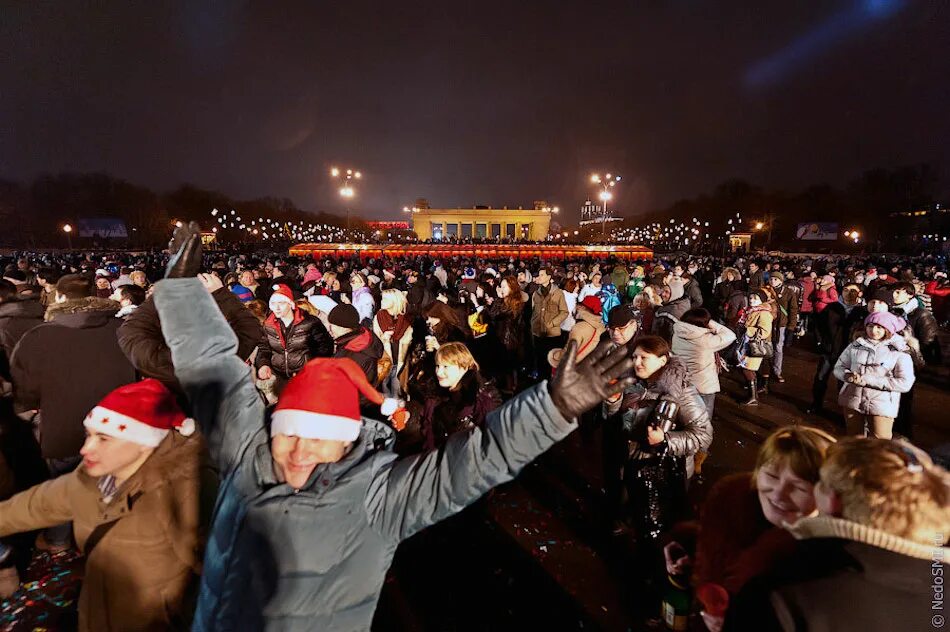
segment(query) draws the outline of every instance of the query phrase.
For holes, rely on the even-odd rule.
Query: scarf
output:
[[[395,318],[385,309],[381,309],[377,314],[377,321],[382,332],[392,331],[393,335],[391,339],[394,342],[401,340],[406,331],[411,324],[411,322],[404,313]]]

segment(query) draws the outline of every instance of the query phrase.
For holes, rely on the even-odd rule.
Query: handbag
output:
[[[755,336],[749,340],[746,356],[753,358],[772,358],[774,354],[773,344],[771,340],[766,340],[758,336]]]

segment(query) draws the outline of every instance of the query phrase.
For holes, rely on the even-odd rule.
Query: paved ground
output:
[[[636,630],[647,629],[648,614],[636,589],[641,570],[631,538],[610,536],[601,519],[602,505],[599,438],[596,434],[577,432],[527,468],[517,480],[500,488],[465,512],[408,540],[401,547],[383,593],[374,624],[375,630]],[[842,421],[834,400],[836,389],[829,388],[826,416],[806,416],[802,411],[810,399],[810,386],[816,360],[805,343],[788,350],[786,362],[786,384],[776,385],[758,408],[741,408],[734,403],[742,391],[736,375],[723,376],[724,393],[717,400],[714,441],[702,473],[691,484],[691,499],[698,505],[712,484],[725,474],[752,469],[758,445],[771,431],[786,424],[808,423],[839,433]],[[42,554],[35,559],[27,585],[12,599],[0,603],[0,631],[25,629],[72,630],[72,611],[81,568],[73,554],[55,558]],[[915,400],[916,442],[927,450],[950,440],[950,368],[940,368],[921,375]]]

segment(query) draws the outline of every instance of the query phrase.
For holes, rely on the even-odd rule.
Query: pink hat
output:
[[[906,326],[905,320],[889,312],[875,312],[867,316],[864,322],[865,326],[874,324],[882,327],[892,335],[903,330]]]
[[[156,379],[150,378],[138,382],[119,387],[104,397],[94,409],[87,414],[83,424],[88,430],[149,447],[157,447],[173,428],[186,437],[195,431],[195,423],[183,413],[170,390]]]

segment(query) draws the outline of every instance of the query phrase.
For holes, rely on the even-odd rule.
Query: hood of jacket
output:
[[[676,321],[673,326],[675,335],[685,340],[694,341],[713,332],[708,328],[702,328],[683,321]]]
[[[120,308],[120,304],[110,299],[105,299],[91,296],[78,299],[70,299],[60,303],[53,303],[46,309],[45,320],[69,325],[73,319],[65,319],[64,316],[75,315],[98,316],[104,319],[112,319]],[[94,323],[100,319],[92,317],[91,321]],[[84,318],[82,322],[88,322]]]
[[[360,329],[344,335],[337,339],[337,346],[352,352],[363,353],[373,357],[381,357],[384,351],[381,341],[368,328],[360,326]]]
[[[594,335],[599,336],[605,329],[603,322],[602,317],[587,309],[578,309],[576,315],[576,320],[585,322],[594,327],[596,331]]]
[[[38,300],[31,300],[18,300],[5,302],[0,305],[0,318],[43,318],[45,309]]]

